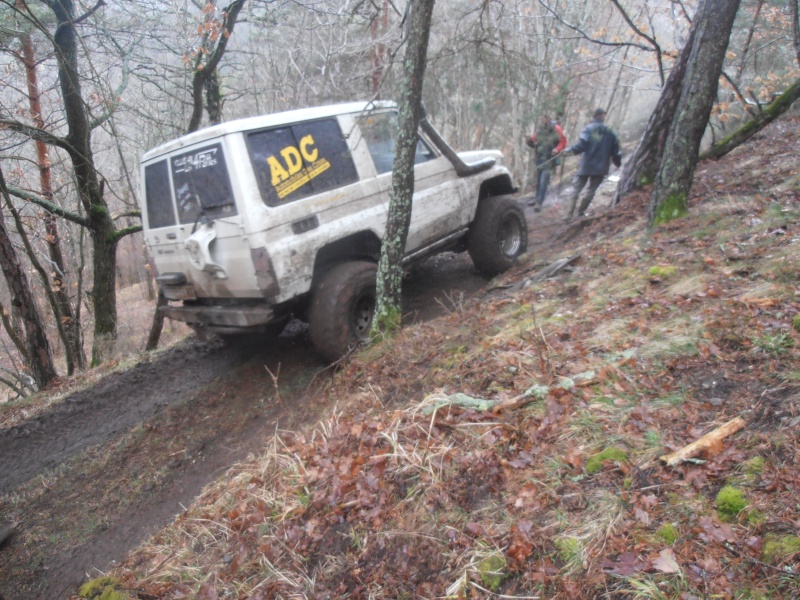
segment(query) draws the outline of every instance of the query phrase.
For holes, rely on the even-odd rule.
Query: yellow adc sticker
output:
[[[288,146],[283,149],[279,153],[283,160],[274,155],[267,158],[271,173],[271,182],[275,189],[278,197],[281,199],[298,189],[328,169],[331,165],[327,159],[319,157],[319,151],[316,147],[313,137],[309,134],[300,139],[298,146]],[[309,166],[304,167],[304,160]]]

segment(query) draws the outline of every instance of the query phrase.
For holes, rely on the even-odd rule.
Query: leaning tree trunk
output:
[[[697,30],[688,63],[681,96],[675,111],[676,117],[670,128],[659,170],[656,177],[648,208],[648,224],[652,227],[683,215],[687,212],[689,191],[692,183],[700,146],[717,93],[720,74],[734,20],[741,0],[705,0],[695,19]]]
[[[683,87],[689,57],[693,46],[699,19],[695,18],[685,44],[675,62],[667,79],[658,102],[648,122],[644,132],[634,152],[626,161],[612,203],[617,204],[628,193],[652,183],[661,160],[670,125],[674,118]]]
[[[800,97],[800,79],[798,79],[776,99],[762,110],[758,115],[727,137],[722,140],[701,155],[700,159],[711,158],[720,158],[749,139],[789,109]]]
[[[401,326],[401,300],[403,269],[402,262],[410,224],[414,181],[414,157],[417,144],[426,58],[434,0],[412,0],[410,22],[403,64],[404,70],[398,114],[398,127],[396,149],[393,166],[392,183],[386,229],[377,273],[376,310],[372,328],[373,335],[394,331]]]
[[[28,283],[27,277],[22,269],[15,250],[7,231],[4,220],[0,212],[0,265],[7,282],[11,296],[11,304],[24,321],[25,350],[31,374],[39,390],[45,388],[57,375],[44,325],[39,314],[37,303]],[[0,189],[6,202],[10,202],[7,193],[4,177],[0,169]]]

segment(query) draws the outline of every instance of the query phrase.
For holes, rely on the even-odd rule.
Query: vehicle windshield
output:
[[[358,122],[375,166],[377,174],[389,173],[393,168],[396,146],[397,116],[396,112],[383,112],[359,117]],[[433,159],[437,156],[420,137],[415,150],[414,164],[419,164]]]

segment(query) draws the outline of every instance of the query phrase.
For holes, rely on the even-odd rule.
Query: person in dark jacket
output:
[[[594,111],[592,122],[583,129],[578,142],[564,150],[570,152],[581,155],[581,162],[574,183],[574,190],[570,200],[569,218],[574,217],[576,204],[582,190],[588,183],[588,187],[581,201],[576,215],[582,217],[590,204],[598,187],[608,173],[611,161],[618,168],[621,164],[621,156],[618,139],[614,131],[604,123],[606,112],[603,108],[599,108]]]
[[[545,199],[551,174],[556,165],[555,156],[564,150],[567,144],[562,128],[545,113],[540,118],[540,124],[536,131],[525,143],[536,151],[535,157],[537,174],[536,195],[535,200],[529,203],[534,207],[534,212],[539,212]]]

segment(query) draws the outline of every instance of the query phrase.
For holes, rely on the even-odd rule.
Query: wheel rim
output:
[[[503,254],[510,257],[516,256],[520,250],[522,242],[522,238],[520,224],[518,220],[512,216],[507,217],[509,218],[504,219],[501,225],[499,235],[499,242],[500,248]]]
[[[369,292],[364,292],[358,298],[354,304],[352,314],[352,325],[355,337],[361,340],[368,338],[375,307],[375,299],[373,294]]]

